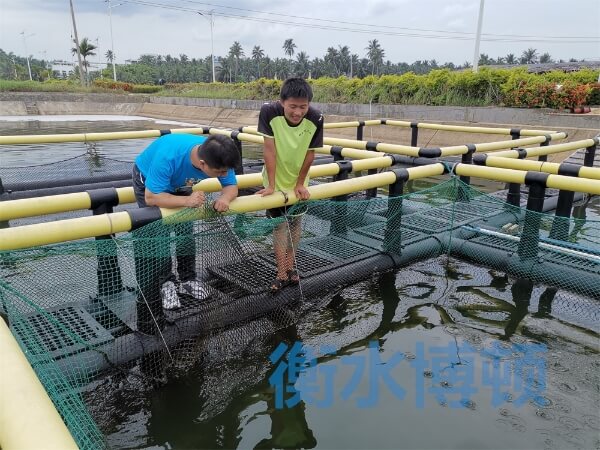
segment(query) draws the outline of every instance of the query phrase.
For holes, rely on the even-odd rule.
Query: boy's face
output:
[[[309,103],[308,99],[304,98],[299,98],[291,97],[285,100],[279,100],[284,109],[284,115],[287,121],[292,125],[298,125],[302,120],[308,111]]]

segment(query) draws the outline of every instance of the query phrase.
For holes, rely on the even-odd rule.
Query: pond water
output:
[[[277,331],[265,321],[249,323],[199,342],[193,368],[165,385],[152,388],[105,379],[97,389],[98,394],[113,393],[91,401],[92,411],[111,448],[310,448],[493,449],[502,448],[527,449],[600,448],[600,365],[599,352],[600,304],[571,292],[558,290],[442,255],[347,287],[287,328]],[[0,118],[0,134],[42,134],[171,128],[153,120],[84,120],[65,122],[8,121]],[[59,161],[89,152],[85,143],[0,147],[2,167],[28,166]],[[280,408],[276,401],[280,386],[273,374],[281,361],[268,358],[283,342],[292,353],[294,342],[301,342],[316,354],[302,362],[296,387],[303,394],[299,399],[295,391],[284,393],[290,405]],[[104,141],[93,150],[107,157],[130,162],[150,140]],[[600,206],[596,198],[584,205],[589,217],[600,216]],[[244,145],[248,161],[260,157],[258,148]],[[432,180],[414,183],[411,189],[420,189],[431,184]],[[484,190],[498,190],[498,184],[483,183]]]

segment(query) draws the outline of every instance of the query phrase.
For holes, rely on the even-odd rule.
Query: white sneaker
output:
[[[180,283],[178,290],[179,294],[189,295],[199,300],[207,299],[210,295],[207,289],[202,282],[195,280],[190,280],[185,282]]]
[[[166,281],[168,282],[164,283],[161,289],[161,296],[162,300],[163,308],[168,310],[173,309],[179,308],[181,305],[177,293],[175,284],[171,281]]]

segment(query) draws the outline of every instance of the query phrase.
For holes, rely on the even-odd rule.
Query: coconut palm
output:
[[[87,60],[87,57],[97,55],[94,51],[97,47],[89,42],[88,38],[83,38],[79,45],[79,51],[83,60],[82,64],[86,75],[87,80],[89,63]],[[72,54],[77,55],[77,47],[71,48]],[[74,39],[74,43],[77,44],[75,40]]]
[[[377,39],[373,39],[371,42],[370,40],[367,49],[366,47],[367,53],[367,57],[371,63],[372,67],[372,75],[377,73],[376,69],[379,65],[383,64],[383,58],[385,55],[385,53]]]
[[[523,52],[521,56],[520,61],[522,64],[533,64],[537,62],[537,56],[538,58],[537,50],[532,48],[529,48]]]
[[[259,46],[257,45],[253,47],[252,54],[252,59],[256,61],[257,64],[258,74],[257,78],[260,78],[260,62],[265,55],[264,50]]]
[[[513,65],[513,64],[517,64],[517,59],[515,55],[511,53],[510,53],[506,55],[505,60],[506,64]]]
[[[293,39],[290,38],[285,40],[283,45],[282,48],[283,48],[286,55],[288,55],[290,64],[290,71],[291,73],[292,65],[292,58],[294,54],[297,47],[295,43],[294,44]]]
[[[228,58],[235,60],[234,73],[234,81],[237,81],[237,75],[239,64],[239,58],[245,56],[243,49],[241,45],[237,40],[232,45],[229,50]]]

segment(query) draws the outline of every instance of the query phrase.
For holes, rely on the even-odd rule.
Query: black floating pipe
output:
[[[539,155],[538,160],[538,161],[545,162],[548,160],[548,155]],[[540,147],[544,147],[549,145],[550,141],[547,136],[545,141],[541,143],[540,142]]]
[[[464,164],[472,164],[473,162],[473,154],[476,150],[476,146],[473,144],[466,144],[467,150],[467,152],[462,154],[461,161]],[[470,180],[472,179],[468,176],[460,176],[460,180],[464,183],[468,185],[470,185]],[[460,198],[459,201],[463,201]]]
[[[333,200],[337,202],[334,206],[334,215],[340,219],[338,220],[332,221],[332,233],[336,234],[345,233],[347,230],[347,225],[348,219],[347,214],[347,204],[348,194],[336,196]],[[352,162],[343,160],[337,162],[339,169],[338,174],[334,176],[334,181],[340,181],[348,179],[348,175],[352,170]]]
[[[586,148],[583,165],[587,167],[593,167],[596,151],[600,141],[600,139],[597,137],[593,139],[597,142],[596,143]]]
[[[233,140],[238,150],[239,156],[239,160],[234,170],[236,175],[240,175],[244,173],[243,162],[243,154],[242,156],[243,150],[242,142],[238,137],[240,131],[232,131],[231,133],[231,137]]]
[[[96,183],[125,180],[131,181],[131,166],[129,171],[117,173],[84,177],[63,178],[50,180],[42,180],[34,182],[15,182],[5,184],[4,189],[7,192],[14,193],[18,191],[28,191],[46,189],[50,188],[71,186],[78,185],[89,185],[91,182]],[[87,190],[88,189],[83,189],[79,191]]]
[[[365,193],[366,194],[366,198],[373,198],[377,197],[377,188],[373,188],[371,189],[367,189]],[[366,149],[370,151],[374,151],[377,152],[377,143],[372,141],[368,141],[366,145]],[[368,175],[373,175],[378,173],[378,169],[370,169],[367,171]]]
[[[15,200],[40,197],[72,193],[76,193],[99,189],[110,188],[131,187],[132,185],[131,173],[127,179],[110,182],[93,183],[82,185],[65,186],[45,189],[39,189],[27,191],[7,192],[0,194],[0,201],[9,200]]]
[[[364,121],[359,121],[359,124],[356,131],[356,140],[361,141],[363,140],[363,134],[365,123]]]
[[[419,133],[418,126],[418,122],[412,122],[410,123],[411,131],[411,139],[410,146],[415,147],[417,146],[418,138],[418,131]]]
[[[403,198],[404,186],[409,177],[407,169],[400,168],[392,170],[396,177],[396,181],[389,185],[389,197],[387,201],[387,210],[386,214],[387,220],[384,234],[383,247],[384,251],[399,254],[401,253],[402,233],[401,227]]]
[[[89,376],[96,376],[113,367],[120,366],[151,353],[164,350],[166,345],[170,348],[183,340],[205,335],[234,323],[241,323],[262,317],[296,302],[300,295],[283,295],[273,296],[269,291],[224,302],[214,302],[199,306],[192,312],[182,315],[163,325],[162,336],[151,333],[129,333],[116,338],[107,345],[72,355],[52,362],[57,365],[68,381],[76,383]],[[438,237],[430,237],[422,241],[405,247],[401,256],[385,253],[378,253],[359,261],[348,264],[341,270],[335,270],[335,277],[329,271],[302,279],[302,294],[308,297],[370,278],[375,273],[381,273],[422,259],[434,257],[442,252],[443,248]],[[298,287],[285,287],[282,294]]]
[[[529,192],[524,224],[518,251],[519,256],[523,258],[533,258],[537,256],[539,240],[539,232],[541,221],[541,214],[543,210],[545,197],[546,185],[549,174],[545,173],[529,171],[525,177],[525,184],[529,186]]]
[[[550,238],[558,240],[567,240],[569,231],[571,213],[574,200],[575,192],[571,191],[561,190],[559,192],[556,210],[550,233]],[[558,174],[559,175],[578,177],[581,166],[565,163],[559,165]]]
[[[108,296],[120,293],[123,289],[123,285],[118,258],[118,250],[114,241],[110,235],[96,237],[98,294],[102,296]],[[114,206],[118,205],[119,201],[117,190],[114,188],[106,188],[98,190],[87,191],[91,201],[91,209],[94,215],[112,213]]]

